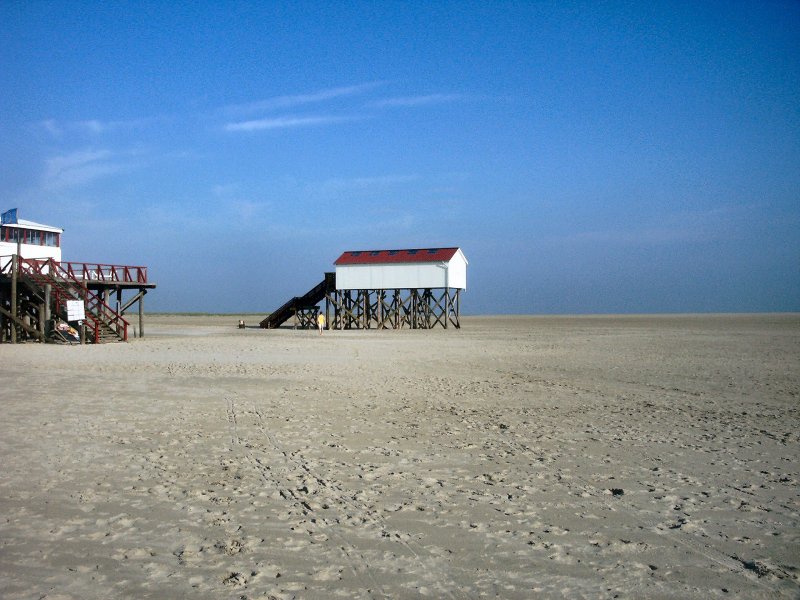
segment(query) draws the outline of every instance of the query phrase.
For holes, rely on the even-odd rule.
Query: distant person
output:
[[[322,335],[326,324],[326,319],[324,314],[320,312],[318,315],[317,320],[318,330],[319,328],[319,334]]]

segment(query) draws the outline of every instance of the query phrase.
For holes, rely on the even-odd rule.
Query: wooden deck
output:
[[[81,326],[81,340],[96,343],[112,341],[127,341],[130,334],[140,337],[144,336],[144,296],[157,285],[148,280],[146,267],[87,263],[57,262],[51,259],[31,259],[2,256],[0,260],[0,341],[15,343],[22,341],[59,341],[58,325],[68,322],[67,301],[81,300],[86,312],[85,321]],[[138,311],[138,327],[130,327],[125,315],[135,307]]]

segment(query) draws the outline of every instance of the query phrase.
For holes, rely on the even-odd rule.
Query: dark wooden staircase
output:
[[[335,290],[335,273],[326,273],[323,280],[302,296],[296,296],[292,298],[266,317],[260,323],[260,328],[271,329],[276,328],[293,316],[299,311],[306,310],[313,308],[324,299],[329,292]]]

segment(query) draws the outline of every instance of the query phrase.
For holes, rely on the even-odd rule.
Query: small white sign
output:
[[[67,306],[67,320],[70,322],[77,321],[81,321],[85,319],[85,308],[83,300],[72,300],[66,302]]]

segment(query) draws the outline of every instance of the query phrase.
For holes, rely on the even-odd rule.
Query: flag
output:
[[[17,224],[17,207],[4,212],[0,218],[0,222],[3,224]]]

